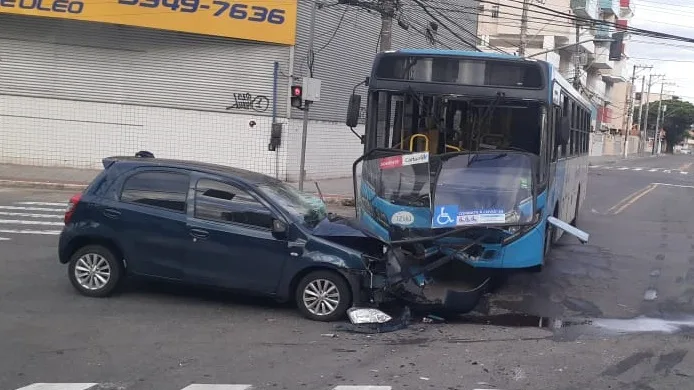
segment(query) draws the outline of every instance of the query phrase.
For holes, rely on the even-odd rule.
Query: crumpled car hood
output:
[[[383,247],[384,243],[365,229],[361,227],[359,222],[355,220],[337,216],[323,219],[312,231],[313,235],[359,251],[372,256],[381,256],[383,253]]]

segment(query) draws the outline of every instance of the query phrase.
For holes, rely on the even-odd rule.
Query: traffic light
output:
[[[290,91],[291,100],[291,104],[292,106],[297,108],[301,108],[303,103],[303,87],[299,85],[292,85]]]

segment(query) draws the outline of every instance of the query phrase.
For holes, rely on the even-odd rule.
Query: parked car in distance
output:
[[[68,278],[76,290],[88,297],[105,297],[114,293],[128,274],[190,284],[236,290],[273,297],[281,301],[295,300],[302,314],[312,320],[331,321],[341,318],[362,293],[360,282],[368,274],[360,251],[330,238],[330,234],[315,235],[317,225],[326,224],[326,206],[320,199],[299,191],[290,185],[265,175],[228,167],[197,162],[136,157],[110,157],[103,160],[104,169],[83,192],[71,198],[64,219],[65,224],[59,240],[59,262],[68,265]]]

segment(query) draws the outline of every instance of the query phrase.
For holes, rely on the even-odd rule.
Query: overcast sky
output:
[[[694,102],[694,43],[647,38],[633,34],[627,44],[626,53],[631,58],[630,65],[653,65],[653,74],[664,74],[669,82],[676,83],[676,86],[665,86],[665,90],[670,90],[684,99]],[[635,13],[629,24],[633,27],[676,35],[694,39],[694,0],[631,0],[634,4]],[[651,92],[660,92],[660,85],[653,85]],[[643,70],[640,74],[648,74],[648,70]],[[637,84],[640,89],[640,78]],[[631,77],[631,68],[629,73]]]

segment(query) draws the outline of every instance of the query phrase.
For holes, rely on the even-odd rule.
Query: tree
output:
[[[662,100],[663,107],[667,106],[667,110],[661,120],[661,128],[666,132],[665,136],[667,143],[667,153],[673,153],[673,147],[689,137],[689,131],[694,123],[694,105],[690,102],[677,99],[672,100]],[[657,117],[659,101],[649,103],[648,124],[648,129],[654,129],[657,121]],[[635,124],[638,120],[638,107],[634,112],[634,118]],[[641,108],[645,111],[646,105],[643,105]]]

